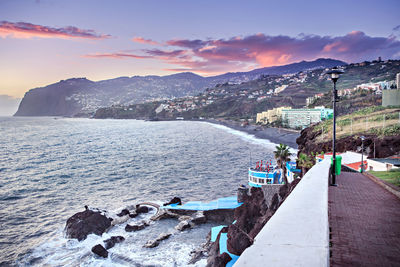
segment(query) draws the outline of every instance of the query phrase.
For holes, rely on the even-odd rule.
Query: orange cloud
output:
[[[265,67],[279,65],[283,65],[289,62],[290,62],[291,56],[292,55],[286,54],[282,54],[282,51],[271,51],[269,52],[265,52],[256,54],[255,57],[256,61],[258,62],[260,66]]]
[[[146,44],[155,45],[159,45],[159,43],[150,39],[145,39],[142,37],[135,37],[131,39],[133,40],[132,41],[139,43]]]
[[[15,23],[6,21],[0,21],[0,37],[7,38],[7,37],[16,38],[31,38],[35,37],[40,38],[56,38],[67,39],[76,38],[91,39],[98,40],[112,37],[110,35],[106,35],[98,34],[92,30],[88,30],[80,29],[76,27],[70,26],[62,28],[55,28],[23,22],[19,22]]]

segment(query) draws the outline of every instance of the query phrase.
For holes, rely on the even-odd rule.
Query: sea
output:
[[[74,214],[84,210],[84,205],[114,213],[141,202],[165,203],[177,195],[184,201],[210,201],[218,198],[236,195],[238,186],[247,183],[247,169],[251,160],[273,160],[274,143],[224,126],[198,121],[177,121],[155,122],[135,120],[104,120],[51,117],[0,117],[0,266],[188,266],[191,251],[206,241],[206,237],[215,223],[207,223],[179,233],[173,229],[179,223],[175,218],[153,222],[150,226],[138,232],[125,232],[124,224],[116,226],[102,236],[90,235],[83,241],[65,238],[64,230],[67,219]],[[127,239],[109,250],[110,256],[106,259],[99,258],[90,251],[93,246],[114,235],[122,235]],[[145,242],[167,232],[172,232],[172,236],[155,248],[143,248]],[[126,223],[148,220],[155,211],[131,219]],[[207,260],[203,259],[192,266],[205,266]]]

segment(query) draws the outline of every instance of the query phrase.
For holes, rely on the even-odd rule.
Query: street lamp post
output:
[[[332,143],[333,155],[333,159],[332,174],[331,172],[332,177],[331,186],[337,186],[336,181],[336,174],[335,170],[336,166],[336,150],[335,146],[336,140],[336,108],[337,96],[336,83],[340,76],[340,74],[344,73],[344,71],[340,70],[335,67],[326,73],[329,74],[331,79],[332,80],[334,85],[333,88],[333,96],[332,100],[333,104],[333,139]]]
[[[364,170],[363,157],[363,152],[364,148],[363,143],[365,139],[365,138],[366,137],[362,136],[360,137],[362,142],[361,157],[361,172],[362,174]]]

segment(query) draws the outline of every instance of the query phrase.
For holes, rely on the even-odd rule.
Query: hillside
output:
[[[258,79],[262,75],[280,75],[302,71],[306,71],[318,68],[324,68],[347,64],[341,61],[330,59],[319,59],[314,61],[308,62],[304,61],[283,66],[271,67],[254,70],[249,72],[231,73],[209,77],[204,77],[191,73],[186,72],[165,76],[143,76],[123,77],[107,80],[95,82],[89,80],[85,78],[75,78],[61,81],[44,87],[32,89],[27,92],[22,100],[18,110],[15,116],[72,116],[78,114],[85,116],[94,113],[98,108],[119,105],[127,106],[152,101],[158,101],[196,95],[203,92],[207,88],[212,88],[219,84],[229,83],[238,84]]]
[[[325,73],[325,69],[316,69],[314,70],[302,71],[294,74],[274,75],[263,75],[258,79],[238,84],[224,83],[211,88],[207,88],[204,93],[191,97],[180,98],[172,100],[154,102],[155,109],[148,114],[147,119],[174,119],[179,116],[188,119],[204,117],[205,118],[253,119],[256,113],[280,106],[290,106],[296,108],[300,108],[306,105],[306,98],[319,93],[326,93],[322,98],[317,100],[313,105],[320,105],[331,106],[331,100],[332,82]],[[395,75],[400,72],[400,60],[391,60],[384,62],[366,62],[342,66],[345,72],[338,82],[338,89],[352,88],[363,83],[395,79]],[[351,96],[342,97],[338,109],[340,114],[345,114],[361,108],[381,104],[381,96],[368,92],[358,92]],[[143,118],[143,114],[135,114],[135,106],[116,106],[99,109],[94,118],[119,118],[121,113],[124,118]]]
[[[387,157],[400,153],[400,106],[394,107],[371,106],[346,115],[337,117],[336,135],[337,141],[336,147],[338,152],[353,151],[361,151],[361,140],[360,136],[365,136],[364,146],[366,154],[370,157]],[[297,140],[298,148],[301,153],[311,154],[311,152],[318,153],[331,151],[332,146],[333,126],[332,118],[331,119],[305,129],[301,132],[301,136]]]

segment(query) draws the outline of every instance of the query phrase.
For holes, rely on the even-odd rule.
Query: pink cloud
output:
[[[76,27],[70,26],[62,28],[56,28],[28,23],[24,22],[19,22],[15,23],[6,21],[0,21],[0,37],[7,38],[5,37],[18,38],[30,38],[34,37],[43,38],[58,38],[65,39],[78,38],[99,40],[112,37],[110,35],[106,35],[98,34],[92,30],[88,30],[80,29]]]
[[[211,39],[201,40],[177,39],[166,41],[167,49],[145,49],[141,51],[146,56],[140,56],[128,54],[109,54],[95,57],[113,57],[117,58],[132,57],[141,59],[148,58],[158,59],[172,66],[166,70],[173,71],[191,71],[207,75],[222,73],[230,71],[244,71],[255,68],[288,64],[304,60],[312,60],[323,57],[328,57],[350,62],[357,62],[379,58],[378,57],[395,59],[399,57],[400,41],[393,36],[385,37],[371,37],[360,31],[353,31],[345,35],[336,37],[328,36],[308,35],[302,34],[296,37],[280,35],[276,36],[267,35],[260,33],[243,37],[237,36],[226,39]],[[148,45],[154,41],[147,40]],[[180,49],[172,49],[176,46]]]
[[[157,57],[161,59],[168,60],[178,58],[184,58],[185,56],[186,50],[174,50],[168,51],[156,49],[152,49],[150,50],[144,50],[147,54],[153,56],[153,57]]]
[[[400,41],[393,37],[371,37],[360,31],[353,31],[343,36],[334,37],[328,36],[308,35],[302,34],[297,37],[283,36],[273,36],[265,35],[260,33],[243,37],[237,36],[228,39],[200,40],[172,40],[165,42],[169,45],[182,47],[185,48],[185,55],[192,55],[183,60],[173,55],[163,59],[168,63],[180,66],[186,70],[191,69],[194,71],[205,71],[209,70],[214,72],[220,70],[224,72],[229,70],[240,71],[249,66],[262,67],[287,64],[303,60],[311,60],[322,57],[329,57],[339,59],[350,62],[355,62],[374,59],[381,55],[384,58],[396,58],[400,49]]]
[[[131,41],[144,44],[156,45],[159,45],[159,43],[150,39],[145,39],[142,37],[135,37],[131,39],[133,40]]]
[[[152,56],[142,56],[133,54],[123,53],[97,53],[93,54],[88,54],[83,56],[83,57],[88,58],[106,58],[121,59],[128,58],[143,59],[152,58]]]

